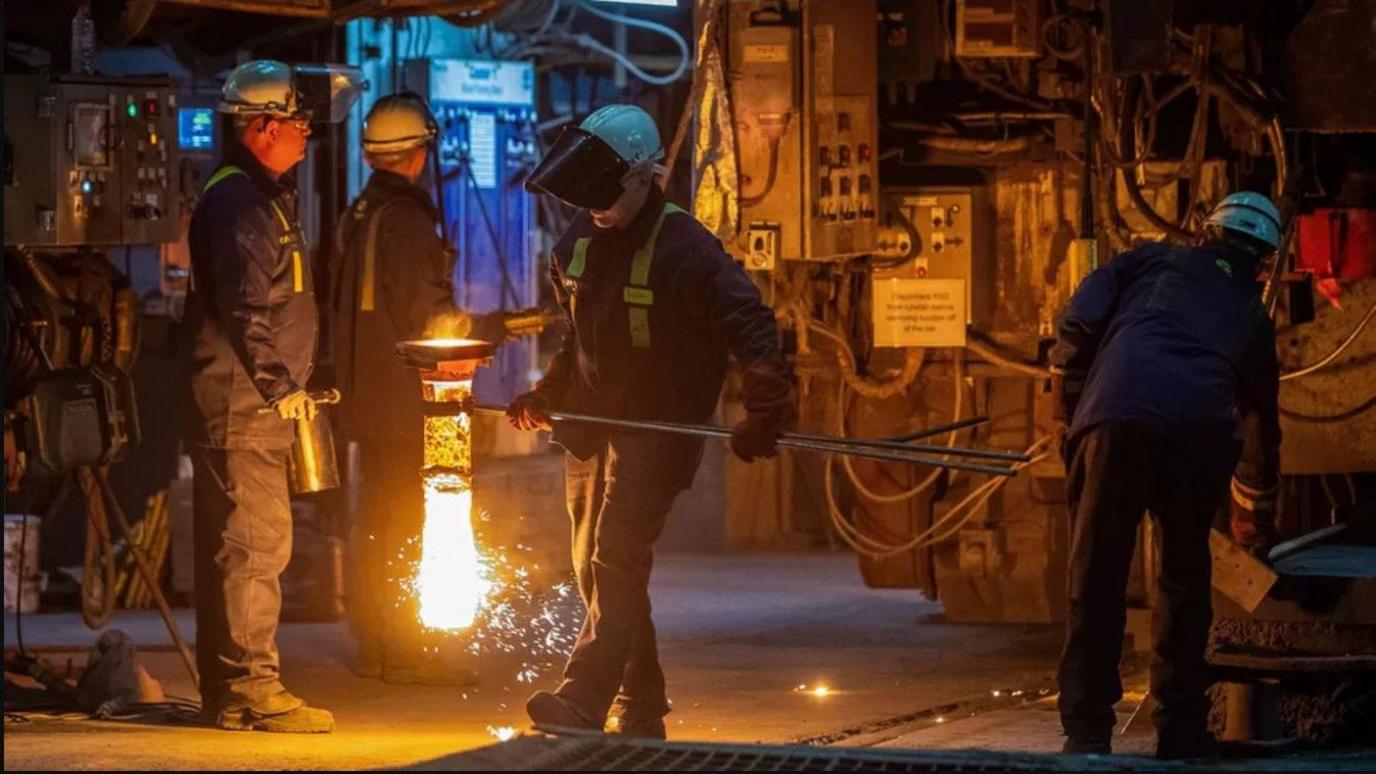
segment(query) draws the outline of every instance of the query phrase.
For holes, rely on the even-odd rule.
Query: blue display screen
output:
[[[215,112],[213,108],[205,107],[191,107],[178,109],[178,138],[179,148],[186,150],[213,150],[215,146]]]

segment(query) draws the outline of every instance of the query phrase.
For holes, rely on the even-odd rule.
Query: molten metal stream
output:
[[[426,416],[424,432],[425,447],[423,472],[425,511],[420,560],[416,580],[421,622],[426,627],[451,631],[465,629],[473,624],[491,590],[488,569],[478,548],[473,527],[472,452],[469,415],[460,413],[452,416]],[[425,400],[435,402],[459,402],[468,398],[472,388],[472,379],[444,380],[427,375],[422,381]]]

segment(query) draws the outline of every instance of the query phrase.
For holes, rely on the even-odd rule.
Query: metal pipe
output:
[[[926,429],[905,435],[890,437],[882,440],[905,442],[903,441],[911,441],[955,431],[987,423],[990,419],[985,416],[977,416]]]
[[[1014,476],[1017,472],[1010,467],[946,460],[851,444],[845,438],[823,441],[802,439],[785,436],[779,439],[778,447],[865,457],[1007,476]],[[551,411],[548,416],[555,421],[581,422],[635,430],[663,432],[707,438],[723,439],[730,438],[733,433],[730,429],[712,426],[648,420],[621,419],[559,411]],[[506,408],[479,404],[472,407],[473,414],[505,415]],[[944,455],[952,451],[942,447]]]
[[[865,448],[920,452],[1013,462],[1027,462],[1031,456],[1022,453],[913,443],[894,439],[867,439],[837,436],[830,436],[794,433],[784,433],[781,437],[787,439],[823,443],[838,443]]]

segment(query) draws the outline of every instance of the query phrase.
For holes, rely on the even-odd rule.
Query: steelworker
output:
[[[1145,511],[1153,513],[1160,536],[1161,564],[1153,617],[1152,693],[1156,699],[1157,756],[1165,759],[1216,756],[1218,744],[1207,730],[1209,672],[1204,653],[1212,616],[1209,531],[1232,481],[1232,538],[1243,547],[1262,554],[1274,539],[1272,516],[1277,489],[1280,434],[1277,415],[1278,369],[1273,326],[1260,301],[1258,275],[1281,241],[1277,208],[1263,194],[1240,192],[1224,198],[1206,219],[1206,241],[1196,247],[1151,242],[1121,255],[1089,275],[1057,319],[1058,338],[1051,355],[1062,422],[1069,422],[1065,446],[1072,539],[1068,586],[1067,636],[1059,670],[1060,708],[1067,752],[1107,754],[1122,688],[1118,668],[1126,615],[1126,587],[1139,523]]]
[[[432,327],[443,324],[445,337],[468,334],[473,320],[453,307],[452,270],[455,256],[439,235],[440,217],[428,190],[420,184],[438,127],[422,97],[408,93],[379,98],[366,116],[362,136],[364,159],[372,169],[368,182],[338,223],[330,302],[336,383],[344,397],[339,413],[341,435],[358,444],[361,475],[361,517],[352,535],[358,572],[351,587],[351,618],[359,643],[356,673],[390,683],[460,685],[476,682],[474,671],[448,661],[438,648],[427,648],[417,604],[403,588],[419,558],[424,505],[420,474],[423,463],[422,399],[418,375],[398,358],[393,348],[398,341],[422,338]]]
[[[730,354],[743,367],[746,417],[734,430],[730,446],[744,461],[775,454],[776,440],[794,418],[791,372],[782,358],[775,319],[754,284],[701,223],[667,200],[655,181],[657,161],[665,156],[654,120],[637,106],[613,105],[596,110],[577,127],[568,127],[525,184],[529,191],[551,195],[582,210],[554,248],[550,269],[554,292],[569,325],[561,347],[533,390],[517,398],[508,409],[509,422],[521,430],[550,427],[549,411],[557,409],[614,417],[698,423],[708,420],[718,402]],[[558,689],[532,695],[526,708],[534,724],[603,729],[610,711],[621,734],[664,739],[668,703],[657,651],[648,590],[653,545],[678,494],[690,486],[704,451],[700,438],[625,431],[562,422],[553,428],[554,440],[567,449],[566,476],[574,568],[587,615]]]
[[[236,67],[224,85],[218,110],[233,115],[235,136],[205,187],[190,226],[191,282],[186,307],[192,413],[191,437],[194,468],[196,647],[203,711],[208,721],[221,728],[290,732],[329,732],[334,726],[330,712],[310,706],[283,687],[275,638],[281,606],[280,576],[291,557],[292,523],[286,474],[296,418],[314,418],[317,408],[305,388],[313,368],[318,326],[311,264],[297,216],[297,190],[291,171],[305,154],[311,116],[303,111],[292,67],[264,59]]]

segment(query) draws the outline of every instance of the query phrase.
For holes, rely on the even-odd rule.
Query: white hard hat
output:
[[[371,153],[392,153],[416,148],[431,142],[437,134],[436,122],[421,98],[413,93],[386,96],[375,103],[365,119],[362,140],[364,150]]]
[[[254,60],[239,66],[226,78],[218,108],[220,112],[241,115],[269,115],[281,117],[290,117],[298,114],[301,100],[296,88],[293,68],[285,63],[273,60]]]

